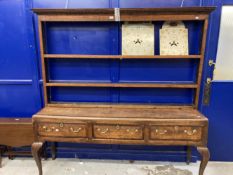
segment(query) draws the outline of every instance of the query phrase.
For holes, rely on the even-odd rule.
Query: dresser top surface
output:
[[[174,119],[193,119],[206,120],[206,118],[197,110],[190,107],[191,108],[185,107],[175,107],[171,108],[161,107],[148,108],[138,107],[140,108],[131,107],[107,106],[109,107],[103,106],[105,107],[97,106],[90,106],[86,107],[45,107],[34,116],[49,116],[74,117],[95,118],[123,118],[134,119],[132,118],[139,119]]]

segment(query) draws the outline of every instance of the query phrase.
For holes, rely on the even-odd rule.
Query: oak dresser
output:
[[[40,152],[44,142],[71,142],[101,144],[118,144],[141,145],[166,145],[193,146],[197,148],[202,157],[199,174],[202,175],[209,159],[209,152],[207,147],[208,127],[208,119],[197,110],[198,106],[204,58],[209,15],[214,9],[214,7],[186,7],[182,8],[159,8],[137,9],[32,9],[38,16],[38,28],[40,43],[44,97],[45,107],[33,116],[33,124],[35,137],[35,141],[32,146],[32,152],[37,164],[39,170],[39,174],[42,175],[42,167],[41,163]],[[123,22],[144,22],[173,21],[179,20],[191,22],[199,22],[202,26],[200,31],[200,46],[197,54],[183,55],[145,55],[141,56],[133,55],[94,55],[72,54],[60,54],[48,53],[46,47],[46,42],[45,25],[49,23],[68,22],[78,23],[81,22],[112,22],[121,24]],[[173,83],[165,82],[161,83],[123,82],[96,82],[58,82],[49,80],[47,62],[51,59],[73,59],[95,59],[101,62],[103,59],[118,60],[126,59],[132,61],[136,59],[146,59],[171,60],[175,62],[177,59],[182,60],[195,59],[197,62],[197,67],[196,80],[192,83]],[[193,95],[193,99],[192,104],[186,105],[169,104],[161,105],[150,103],[143,104],[101,103],[83,103],[61,102],[54,102],[51,98],[51,92],[53,87],[71,88],[83,88],[87,87],[98,88],[144,88],[145,90],[153,88],[178,89],[192,89]]]

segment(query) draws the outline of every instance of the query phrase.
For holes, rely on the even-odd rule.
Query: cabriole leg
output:
[[[2,168],[2,158],[3,150],[0,146],[0,168]]]
[[[207,147],[197,147],[197,149],[201,156],[201,162],[199,171],[199,175],[204,175],[204,171],[206,167],[210,157],[210,155],[209,151]]]
[[[43,143],[41,142],[34,142],[32,145],[32,154],[35,160],[39,171],[39,175],[42,175],[42,167],[41,158],[41,154]]]
[[[191,146],[187,146],[186,155],[186,161],[187,165],[189,165],[191,161],[192,147]]]
[[[51,148],[52,160],[55,160],[56,158],[56,143],[54,142],[51,143]]]
[[[14,158],[13,151],[12,147],[8,146],[7,145],[8,158],[8,159],[13,160]]]

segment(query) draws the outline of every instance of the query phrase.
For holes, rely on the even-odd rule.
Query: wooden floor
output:
[[[128,161],[101,160],[90,160],[68,159],[58,159],[54,160],[48,159],[49,160],[43,161],[44,175],[120,175],[118,174],[125,175],[140,175],[136,173],[143,168],[153,169],[157,166],[168,165],[172,165],[176,168],[182,169],[186,169],[190,171],[195,175],[199,174],[198,173],[198,169],[199,163],[193,163],[188,166],[184,163],[155,162],[149,161],[151,162],[145,161],[137,161],[133,163],[129,163]],[[17,158],[13,161],[6,159],[8,158],[3,158],[3,168],[0,169],[0,175],[39,175],[34,161],[30,158]],[[210,162],[206,170],[205,175],[232,175],[233,169],[233,162]]]

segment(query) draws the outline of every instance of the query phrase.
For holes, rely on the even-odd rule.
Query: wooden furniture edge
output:
[[[203,7],[177,7],[155,8],[119,8],[120,11],[122,15],[127,14],[131,14],[131,15],[140,13],[145,14],[149,13],[150,14],[156,13],[163,14],[193,14],[197,13],[202,14],[208,14],[212,12],[216,7],[214,6],[207,6]],[[66,9],[56,8],[58,9],[52,8],[54,9],[48,8],[33,8],[32,11],[40,15],[43,14],[49,15],[50,14],[110,14],[114,13],[114,8],[86,8],[78,9],[72,8]]]
[[[161,105],[145,104],[141,104],[123,103],[74,103],[65,103],[53,102],[55,103],[50,103],[46,106],[55,107],[84,107],[91,108],[93,107],[98,108],[102,107],[100,108],[136,108],[155,109],[162,109],[166,108],[177,109],[193,109],[195,108],[191,105]]]
[[[133,59],[131,60],[138,59],[199,59],[203,56],[199,55],[91,55],[73,54],[44,54],[44,58],[53,59],[76,59],[74,58],[81,59],[91,59],[89,58],[98,59],[121,59],[119,60],[128,59]]]

